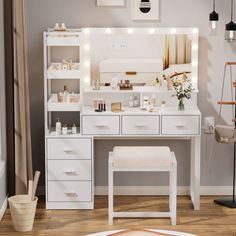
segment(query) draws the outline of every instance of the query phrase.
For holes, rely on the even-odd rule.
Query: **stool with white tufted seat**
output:
[[[108,178],[109,186],[109,224],[112,225],[113,223],[113,218],[132,218],[141,217],[158,218],[162,217],[166,218],[170,217],[172,225],[176,225],[176,200],[177,178],[177,164],[176,159],[174,153],[170,151],[169,147],[161,146],[140,146],[126,147],[114,147],[113,152],[109,152],[109,174]],[[169,172],[170,191],[169,194],[169,204],[170,212],[114,212],[113,207],[113,176],[114,172],[133,172],[131,171],[140,172]]]

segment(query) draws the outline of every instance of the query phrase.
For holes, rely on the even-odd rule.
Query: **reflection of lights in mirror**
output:
[[[217,23],[219,20],[219,15],[215,10],[215,0],[213,0],[213,11],[209,16],[209,21],[211,29],[214,30],[217,28]]]
[[[226,23],[225,30],[225,39],[229,41],[233,41],[236,40],[236,25],[233,21],[233,15],[234,11],[233,10],[234,4],[233,0],[231,0],[231,20],[227,25]]]

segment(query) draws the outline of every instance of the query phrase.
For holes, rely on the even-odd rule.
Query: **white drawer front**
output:
[[[92,161],[90,160],[48,160],[48,180],[92,180]]]
[[[48,159],[91,159],[92,153],[91,139],[70,139],[64,138],[66,139],[48,139],[47,142]]]
[[[88,202],[92,201],[92,185],[91,181],[48,181],[48,201],[55,201],[76,202]]]
[[[129,135],[155,135],[159,134],[159,116],[122,116],[122,134]]]
[[[82,127],[83,133],[83,134],[87,135],[91,135],[95,134],[100,135],[117,135],[120,133],[119,128],[120,124],[119,120],[119,116],[83,116],[82,120],[82,124],[83,128]]]
[[[198,116],[162,116],[162,134],[167,135],[198,135],[199,133],[200,117]]]

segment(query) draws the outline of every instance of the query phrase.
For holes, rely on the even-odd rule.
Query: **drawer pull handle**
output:
[[[65,192],[65,196],[66,195],[69,197],[78,197],[77,193],[75,192]]]
[[[76,152],[72,149],[64,149],[63,151],[68,154]]]
[[[76,176],[77,174],[77,172],[72,170],[65,170],[64,173],[69,176]]]
[[[104,128],[109,126],[105,124],[104,124],[96,124],[95,126],[99,128]]]
[[[145,127],[147,125],[143,124],[136,124],[135,126],[139,128]]]
[[[183,124],[176,124],[176,127],[179,128],[184,128],[186,126]]]

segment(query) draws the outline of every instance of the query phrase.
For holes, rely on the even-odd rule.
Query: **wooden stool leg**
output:
[[[108,215],[109,220],[108,224],[111,225],[113,224],[113,211],[114,213],[113,208],[113,164],[109,159],[109,163],[108,180],[108,184],[109,196],[108,203],[109,201],[108,212],[109,210]]]
[[[177,188],[177,165],[175,161],[173,164],[173,167],[171,173],[172,173],[171,176],[171,183],[172,181],[171,185],[172,189],[171,190],[172,194],[171,201],[171,221],[172,225],[176,225],[176,210]]]

